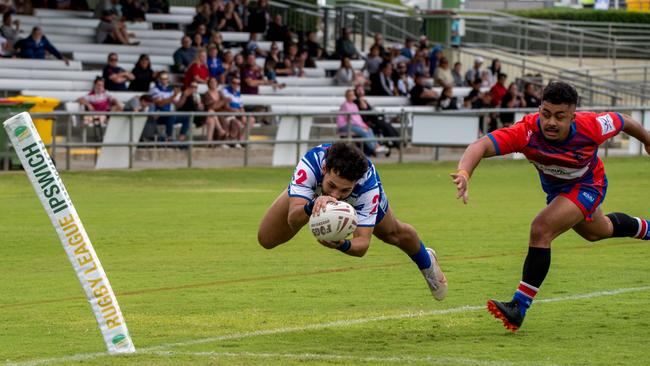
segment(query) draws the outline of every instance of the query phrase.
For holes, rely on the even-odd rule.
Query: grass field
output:
[[[437,250],[451,287],[444,302],[435,302],[414,263],[397,249],[374,240],[365,258],[353,258],[318,245],[306,229],[289,243],[268,252],[256,243],[257,224],[268,205],[287,184],[292,170],[270,168],[66,173],[62,176],[112,284],[139,352],[135,355],[112,357],[104,355],[104,345],[94,318],[55,233],[25,176],[21,173],[0,174],[0,363],[24,365],[299,365],[583,365],[648,364],[650,357],[650,248],[647,243],[626,238],[589,243],[569,232],[554,242],[552,268],[521,330],[513,335],[483,309],[487,298],[509,299],[519,280],[527,245],[529,222],[545,203],[535,171],[526,161],[484,161],[473,178],[468,207],[455,199],[455,189],[447,175],[453,163],[378,166],[391,206],[399,218],[416,226],[423,240]],[[606,159],[610,185],[604,209],[649,217],[649,159]]]

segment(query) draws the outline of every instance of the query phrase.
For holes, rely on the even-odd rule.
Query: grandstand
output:
[[[411,17],[407,8],[390,6],[374,7],[366,3],[350,2],[331,7],[321,7],[285,0],[271,3],[268,16],[283,16],[292,31],[285,43],[267,40],[269,34],[259,34],[255,47],[259,52],[256,63],[261,72],[265,66],[264,54],[276,46],[281,54],[288,55],[291,43],[307,50],[307,32],[316,32],[317,43],[327,56],[315,57],[311,65],[294,63],[290,75],[279,75],[273,85],[260,85],[255,94],[242,94],[242,101],[248,112],[266,111],[267,115],[259,115],[255,124],[246,127],[246,141],[206,139],[204,128],[191,128],[187,144],[195,145],[188,150],[166,149],[157,136],[155,144],[145,139],[140,147],[135,147],[142,128],[130,132],[128,116],[111,118],[108,129],[117,128],[118,120],[122,119],[121,133],[92,131],[77,114],[83,111],[77,101],[92,90],[95,78],[101,75],[110,52],[119,55],[118,67],[130,71],[143,53],[148,55],[153,71],[171,72],[172,83],[181,84],[185,76],[176,69],[174,54],[186,33],[192,37],[197,24],[197,8],[185,6],[171,6],[168,14],[146,14],[146,21],[126,23],[132,45],[100,44],[96,42],[96,30],[100,22],[91,11],[35,9],[32,14],[14,16],[21,23],[20,38],[28,37],[32,28],[38,26],[57,49],[71,61],[34,59],[0,58],[0,88],[5,96],[35,96],[58,99],[60,113],[55,117],[54,142],[69,164],[71,160],[91,162],[80,166],[92,167],[99,153],[106,156],[110,149],[98,149],[102,142],[109,144],[132,144],[129,148],[129,164],[114,167],[133,167],[133,161],[159,158],[162,166],[168,156],[193,164],[192,154],[206,154],[213,157],[241,157],[247,165],[249,156],[274,157],[262,164],[292,165],[299,150],[303,152],[307,144],[298,149],[289,143],[272,145],[272,141],[325,140],[339,136],[335,124],[336,114],[344,100],[344,92],[360,82],[371,92],[371,79],[365,62],[374,35],[383,34],[386,52],[392,49],[394,67],[400,59],[408,64],[410,77],[414,77],[415,61],[403,55],[405,39],[424,40],[420,45],[426,54],[421,61],[427,76],[426,85],[440,84],[430,73],[430,49],[441,44],[448,59],[461,63],[461,81],[456,81],[450,96],[454,98],[453,108],[470,112],[465,118],[477,124],[477,134],[489,127],[479,124],[489,111],[471,112],[470,105],[462,105],[473,90],[464,77],[476,59],[486,60],[481,70],[487,70],[492,59],[500,59],[502,72],[509,75],[508,83],[515,82],[521,91],[530,82],[538,90],[549,80],[559,79],[571,81],[581,93],[584,105],[617,106],[641,106],[646,103],[647,65],[638,59],[647,57],[647,42],[636,41],[620,27],[609,26],[607,37],[595,24],[573,24],[527,19],[493,10],[457,11],[464,24],[462,47],[452,47],[452,34],[439,27],[453,21],[452,13]],[[383,96],[369,95],[367,100],[377,113],[384,115],[401,133],[397,140],[405,147],[411,146],[417,113],[434,113],[441,108],[436,101],[428,106],[412,106],[409,90],[399,92],[395,86],[395,95]],[[341,64],[337,51],[337,38],[342,27],[351,30],[351,44],[357,48],[359,58],[351,61],[352,68],[359,78],[347,85],[337,85],[336,76]],[[225,29],[220,33],[220,58],[228,50],[234,55],[248,52],[251,32]],[[462,142],[451,138],[439,140],[415,139],[422,147],[411,150],[430,156],[431,146],[461,146]],[[140,95],[142,91],[110,91],[114,98],[123,104]],[[213,145],[224,147],[242,142],[245,151],[208,148]],[[497,75],[492,75],[493,80],[482,84],[480,94],[489,94]],[[172,136],[166,136],[174,148],[179,146],[178,125]],[[431,89],[439,96],[443,95],[443,87],[436,85]],[[199,83],[197,92],[205,93],[208,86]],[[104,133],[117,139],[102,139]],[[246,13],[252,14],[255,2]],[[155,135],[163,134],[161,125]],[[505,107],[500,104],[483,107]]]

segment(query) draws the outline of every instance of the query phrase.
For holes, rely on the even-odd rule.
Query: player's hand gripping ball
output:
[[[344,239],[354,232],[357,226],[357,218],[355,209],[348,203],[341,201],[329,202],[326,207],[325,211],[321,212],[318,216],[312,215],[309,221],[311,231],[317,240],[334,241],[339,241]]]

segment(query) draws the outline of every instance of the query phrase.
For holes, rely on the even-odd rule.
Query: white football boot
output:
[[[447,280],[444,274],[441,269],[437,260],[435,251],[430,248],[426,248],[427,251],[430,257],[432,265],[429,268],[423,269],[421,271],[430,289],[432,294],[436,300],[440,301],[444,299],[446,295],[448,289]]]

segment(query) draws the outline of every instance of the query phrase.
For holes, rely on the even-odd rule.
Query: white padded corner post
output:
[[[300,118],[297,116],[283,116],[280,121],[276,135],[276,141],[287,141],[299,139],[304,140],[309,138],[311,129],[313,122],[313,117],[309,116],[303,116]],[[289,166],[296,165],[299,158],[306,154],[308,145],[305,143],[300,144],[300,149],[297,153],[295,143],[281,143],[274,146],[272,166]]]

